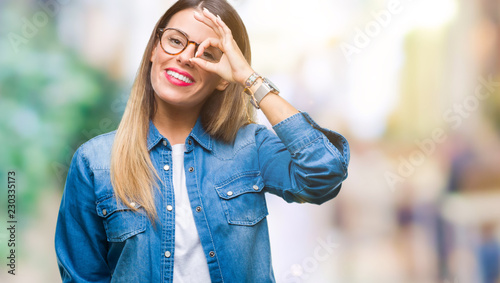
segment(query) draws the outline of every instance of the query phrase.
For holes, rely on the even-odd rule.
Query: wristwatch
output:
[[[260,102],[266,95],[270,93],[279,95],[279,89],[269,80],[267,78],[261,77],[262,81],[262,83],[257,90],[253,93],[247,88],[246,87],[245,92],[251,97],[250,101],[255,108],[260,109],[260,105],[259,107]]]

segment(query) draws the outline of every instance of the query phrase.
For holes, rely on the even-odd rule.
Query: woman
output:
[[[250,65],[250,47],[245,27],[234,9],[224,0],[180,0],[169,9],[158,22],[150,38],[122,120],[117,131],[99,136],[82,145],[74,155],[68,175],[57,224],[55,244],[61,276],[67,282],[274,282],[266,218],[267,212],[264,191],[276,194],[288,202],[307,202],[320,204],[336,196],[347,173],[349,154],[348,144],[340,134],[318,127],[306,113],[300,113],[283,99],[274,85],[254,72]],[[265,128],[252,122],[255,107],[260,107],[273,126],[277,136]]]

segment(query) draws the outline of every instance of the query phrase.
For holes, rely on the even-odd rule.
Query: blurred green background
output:
[[[345,135],[351,144],[350,175],[337,199],[320,206],[288,204],[273,196],[268,197],[269,219],[275,275],[278,282],[499,282],[500,258],[500,48],[500,3],[496,0],[386,0],[314,0],[310,1],[232,0],[245,23],[251,39],[254,69],[277,83],[283,96],[298,108],[311,114],[318,123]],[[0,184],[0,282],[60,282],[53,245],[57,213],[70,159],[78,146],[96,135],[116,130],[149,35],[156,21],[174,1],[153,1],[5,0],[0,2]],[[16,171],[16,275],[8,274],[7,177],[9,171]],[[259,113],[261,123],[268,123]]]
[[[122,80],[89,63],[73,48],[61,43],[58,38],[57,29],[58,22],[55,13],[53,17],[42,9],[39,1],[1,1],[0,6],[0,23],[1,27],[0,52],[0,109],[1,116],[0,131],[1,142],[0,153],[0,172],[3,182],[0,209],[3,223],[7,218],[7,173],[13,170],[16,174],[16,251],[17,261],[16,276],[8,275],[5,262],[11,248],[7,245],[7,223],[0,235],[0,252],[2,261],[0,282],[12,282],[16,279],[20,282],[58,282],[57,269],[53,249],[53,234],[58,204],[73,153],[83,142],[99,134],[114,130],[118,125],[122,108],[119,99],[126,87]]]

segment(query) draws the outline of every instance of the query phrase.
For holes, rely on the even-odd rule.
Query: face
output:
[[[194,56],[195,48],[195,44],[189,44],[183,52],[177,55],[172,55],[165,53],[158,40],[153,50],[151,58],[152,65],[151,74],[151,82],[159,105],[165,104],[171,106],[186,109],[200,109],[206,99],[215,89],[224,90],[228,84],[217,75],[203,70],[188,60]],[[194,18],[194,9],[186,9],[175,14],[170,20],[165,28],[175,28],[184,32],[188,37],[190,41],[200,43],[209,38],[216,38],[215,32],[209,27]]]

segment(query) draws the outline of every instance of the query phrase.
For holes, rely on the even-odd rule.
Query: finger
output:
[[[206,48],[213,46],[218,48],[221,49],[222,52],[224,52],[224,49],[219,39],[213,38],[208,38],[202,42],[199,46],[196,55],[195,53],[195,57],[199,57],[202,55]]]
[[[211,12],[206,8],[204,6],[203,11],[203,15],[204,15],[214,23],[216,23],[217,17]]]
[[[206,8],[203,8],[203,15],[205,15],[216,27],[218,31],[219,32],[215,31],[220,35],[224,35],[224,30],[220,24],[220,23],[224,23],[223,22],[219,15],[216,16]],[[213,28],[214,28],[211,24],[210,26]]]
[[[216,28],[216,26],[207,14],[203,11],[201,13],[198,11],[194,11],[194,13],[195,19],[207,25],[212,28]]]
[[[216,17],[208,11],[205,7],[203,13],[200,13],[196,11],[194,13],[195,19],[203,23],[209,27],[220,37],[223,33],[220,28],[216,23],[216,22],[212,20],[211,16]]]
[[[218,14],[217,17],[216,21],[217,23],[221,28],[224,33],[227,34],[231,35],[232,34],[230,29],[222,20]]]
[[[209,72],[216,73],[216,64],[214,63],[209,62],[200,58],[199,58],[193,57],[195,58],[190,58],[189,61],[195,64],[204,70]]]

